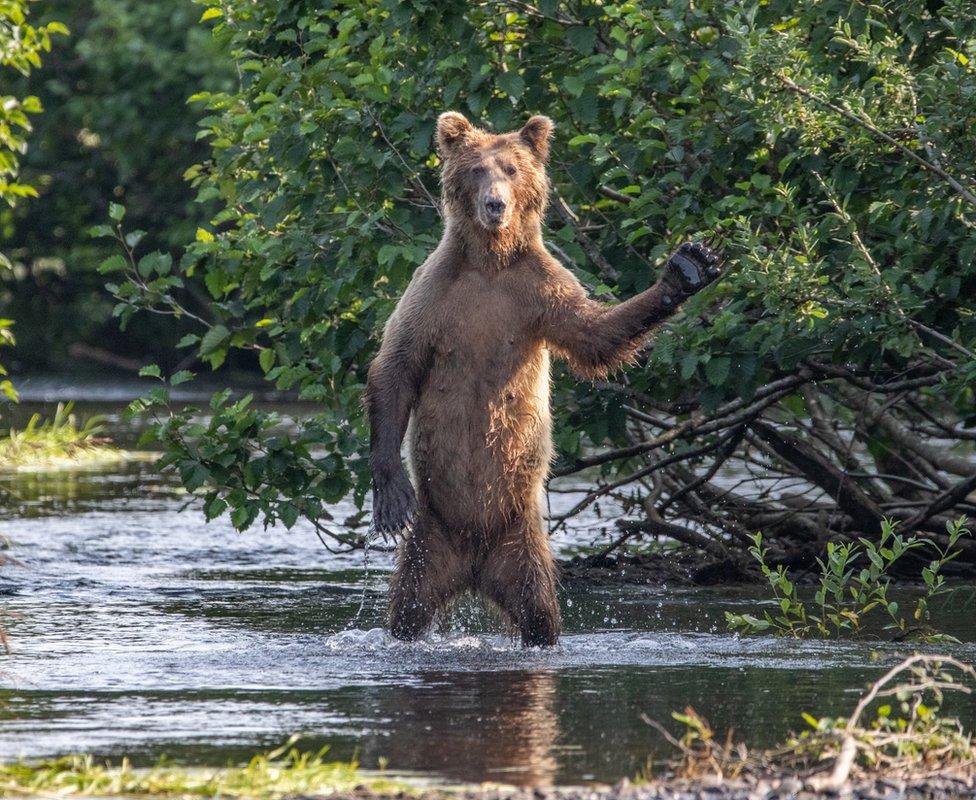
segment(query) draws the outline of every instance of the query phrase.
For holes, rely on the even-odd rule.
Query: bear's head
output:
[[[511,242],[538,228],[548,199],[549,185],[546,168],[553,122],[545,116],[532,116],[520,131],[496,135],[475,127],[459,112],[446,112],[439,117],[436,134],[437,149],[443,163],[442,198],[445,212],[449,219],[460,224],[469,223],[485,234],[488,241]]]

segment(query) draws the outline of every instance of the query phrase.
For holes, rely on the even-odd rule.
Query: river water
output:
[[[364,575],[362,554],[331,556],[308,527],[236,533],[225,518],[206,524],[198,507],[146,462],[107,470],[0,477],[6,510],[0,531],[9,541],[8,555],[20,562],[0,567],[0,608],[19,616],[6,622],[14,652],[0,659],[0,760],[81,751],[147,763],[165,754],[195,765],[224,764],[279,745],[296,732],[307,749],[330,743],[334,756],[436,779],[540,785],[631,777],[671,750],[644,717],[678,728],[669,715],[692,705],[720,732],[731,728],[752,746],[769,745],[802,728],[801,711],[822,715],[848,713],[862,688],[909,648],[874,642],[806,642],[733,636],[725,631],[723,611],[757,607],[754,590],[694,590],[663,585],[612,587],[571,580],[562,589],[565,636],[553,651],[523,650],[501,632],[485,608],[462,601],[439,630],[418,644],[398,644],[382,630],[389,555],[376,554]],[[949,649],[963,659],[976,660],[976,626],[971,609],[942,615],[946,627],[965,641]],[[85,410],[109,411],[117,434],[125,438],[116,403],[107,400]],[[976,703],[962,699],[954,709],[969,722],[976,722]],[[553,495],[554,511],[577,500],[572,494]],[[577,542],[572,531],[556,542],[564,552]],[[19,415],[50,405],[25,403]],[[576,530],[602,524],[584,518]]]

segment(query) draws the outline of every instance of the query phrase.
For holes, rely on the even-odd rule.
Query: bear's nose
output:
[[[497,218],[501,216],[505,208],[505,202],[499,199],[489,199],[485,201],[485,206],[490,216]]]

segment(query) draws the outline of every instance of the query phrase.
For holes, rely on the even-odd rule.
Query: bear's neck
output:
[[[538,212],[529,212],[520,219],[511,223],[502,230],[492,231],[486,229],[472,220],[458,219],[453,214],[447,213],[443,241],[458,243],[466,261],[477,267],[491,271],[503,269],[515,262],[527,251],[542,247],[541,216]]]

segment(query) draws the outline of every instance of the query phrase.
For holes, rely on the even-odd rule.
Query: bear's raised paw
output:
[[[669,258],[664,269],[664,279],[686,297],[694,294],[719,278],[721,274],[721,259],[719,254],[709,246],[701,242],[684,242]]]

